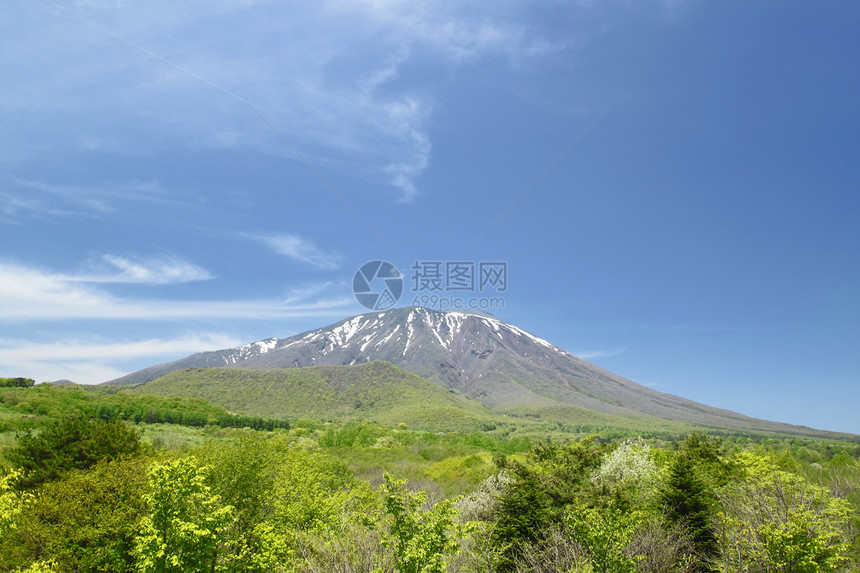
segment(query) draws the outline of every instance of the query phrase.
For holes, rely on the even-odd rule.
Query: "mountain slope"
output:
[[[307,368],[264,370],[243,370],[224,368],[177,370],[129,390],[133,394],[198,397],[237,413],[274,418],[286,417],[292,420],[302,418],[325,419],[373,418],[383,423],[396,424],[402,422],[419,429],[448,430],[471,430],[492,419],[492,415],[484,406],[453,391],[447,391],[415,375],[400,369],[389,363],[375,361],[351,367],[324,366]]]
[[[210,368],[177,370],[123,392],[132,394],[202,398],[235,414],[289,419],[340,420],[372,419],[390,425],[405,423],[412,429],[435,431],[470,431],[506,428],[510,431],[519,428],[522,433],[546,435],[564,430],[589,432],[609,428],[639,432],[646,431],[677,435],[695,430],[695,426],[641,414],[621,416],[568,406],[543,407],[518,411],[509,416],[490,411],[486,406],[451,389],[446,389],[386,362],[376,361],[348,366],[325,366],[262,370],[247,370],[232,368]]]
[[[356,316],[330,326],[283,339],[272,338],[237,348],[196,354],[178,361],[149,368],[111,382],[115,384],[139,384],[178,369],[216,367],[242,369],[268,369],[361,364],[370,361],[386,361],[429,380],[443,388],[452,388],[500,412],[510,408],[535,411],[567,406],[621,416],[641,414],[693,424],[719,428],[814,434],[812,429],[756,419],[655,391],[595,366],[523,330],[484,313],[440,312],[422,308],[408,307],[399,309]]]

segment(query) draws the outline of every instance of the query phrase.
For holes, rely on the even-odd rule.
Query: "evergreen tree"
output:
[[[670,465],[667,482],[661,494],[661,501],[666,515],[670,522],[682,527],[688,532],[699,555],[706,558],[714,556],[717,550],[715,534],[712,523],[714,508],[714,492],[698,474],[696,465],[690,455],[683,453],[678,453]]]
[[[7,453],[7,457],[15,466],[22,470],[23,476],[18,482],[21,487],[29,488],[57,478],[64,472],[73,469],[88,469],[101,460],[137,453],[141,450],[138,432],[119,421],[106,422],[100,419],[88,419],[78,414],[48,423],[38,435],[27,429],[18,435],[18,445]]]

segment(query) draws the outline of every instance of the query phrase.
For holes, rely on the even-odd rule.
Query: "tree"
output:
[[[7,453],[7,458],[24,474],[18,482],[20,487],[29,488],[57,478],[64,472],[73,469],[87,469],[101,460],[140,453],[141,449],[138,432],[119,421],[107,422],[96,419],[89,419],[79,414],[75,414],[47,423],[39,434],[35,434],[28,428],[18,435],[18,445]]]
[[[130,573],[136,569],[132,553],[138,523],[144,512],[143,497],[147,483],[146,472],[148,461],[141,457],[102,461],[88,470],[71,470],[56,480],[42,484],[35,495],[31,495],[32,500],[21,513],[17,529],[0,538],[0,570],[13,570],[38,560],[53,560],[61,571],[86,571],[94,573]]]
[[[523,547],[539,540],[547,526],[552,524],[548,497],[545,493],[538,475],[529,468],[519,464],[510,464],[509,469],[514,478],[501,492],[496,508],[497,524],[492,530],[492,541],[499,553],[499,571],[512,571],[516,560]]]
[[[716,539],[712,523],[714,516],[715,499],[713,491],[698,474],[691,455],[683,452],[676,455],[669,467],[668,476],[660,497],[664,512],[669,522],[684,529],[689,535],[696,552],[701,557],[706,558],[713,557],[717,551]]]
[[[17,528],[17,519],[23,510],[32,500],[32,495],[27,493],[23,493],[16,491],[15,484],[22,477],[19,471],[14,471],[4,476],[0,477],[0,538],[5,538],[8,532]]]
[[[847,561],[848,546],[846,535],[850,509],[846,501],[833,497],[827,489],[810,483],[801,476],[781,470],[767,458],[750,452],[743,452],[737,456],[737,462],[744,470],[743,478],[726,486],[718,493],[724,509],[718,515],[717,537],[722,551],[724,567],[729,570],[805,573],[834,570]]]
[[[427,498],[425,492],[410,492],[405,489],[406,480],[395,480],[386,472],[381,490],[384,497],[384,507],[388,518],[389,536],[381,542],[393,551],[395,568],[398,573],[444,573],[447,569],[448,560],[458,549],[458,540],[461,530],[455,519],[458,511],[449,499],[437,503],[429,510],[425,512],[420,510]]]
[[[624,441],[612,452],[605,455],[601,464],[592,474],[592,480],[606,491],[619,498],[623,498],[625,502],[641,505],[648,501],[654,491],[658,473],[657,467],[651,457],[650,447],[640,438]]]
[[[636,510],[629,510],[610,504],[602,507],[587,507],[582,505],[571,508],[566,515],[566,520],[575,541],[589,552],[593,571],[604,573],[632,573],[636,570],[637,556],[629,555],[626,551],[632,540],[637,526],[641,520],[641,513]]]
[[[267,551],[261,529],[272,516],[275,510],[275,496],[274,489],[281,463],[279,454],[271,441],[265,440],[256,435],[242,434],[236,441],[228,444],[218,443],[209,443],[198,452],[201,459],[212,468],[208,473],[208,482],[212,487],[213,493],[219,494],[222,504],[233,506],[232,519],[223,532],[223,569],[227,571],[256,572],[271,570],[260,563],[260,557]]]
[[[32,387],[35,383],[34,379],[29,378],[19,377],[13,378],[0,378],[0,387],[12,387],[27,388]]]
[[[595,443],[593,439],[585,439],[562,447],[551,444],[537,444],[529,454],[529,463],[509,463],[506,469],[512,480],[500,494],[496,510],[498,521],[492,532],[492,543],[501,556],[498,565],[499,571],[513,571],[519,554],[529,545],[538,542],[545,537],[551,528],[560,526],[564,523],[565,508],[584,498],[593,497],[595,486],[591,476],[601,463],[606,447]]]
[[[199,465],[195,457],[187,457],[155,464],[149,470],[149,483],[152,492],[144,497],[148,512],[141,521],[141,533],[136,542],[135,552],[137,556],[140,570],[144,573],[206,573],[213,569],[218,558],[217,551],[222,529],[229,523],[233,507],[221,505],[219,496],[212,493],[206,482],[208,467]]]

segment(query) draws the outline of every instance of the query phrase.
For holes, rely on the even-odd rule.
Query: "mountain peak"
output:
[[[793,426],[758,420],[655,391],[607,371],[575,356],[537,336],[485,312],[466,310],[437,311],[421,307],[404,307],[354,316],[331,325],[283,339],[271,338],[231,349],[196,354],[174,362],[152,367],[110,382],[114,384],[140,384],[178,369],[214,367],[259,370],[319,366],[340,366],[385,361],[418,375],[444,388],[454,389],[494,409],[575,407],[607,413],[633,416],[646,415],[721,428],[798,432]]]

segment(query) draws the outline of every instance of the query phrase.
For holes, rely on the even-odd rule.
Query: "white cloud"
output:
[[[619,355],[626,351],[626,348],[616,348],[612,349],[585,350],[571,353],[576,356],[585,360],[588,360],[597,358],[610,357]]]
[[[14,146],[0,144],[0,161],[38,160],[59,150],[134,155],[172,146],[252,147],[290,156],[248,112],[265,109],[277,129],[315,165],[365,173],[400,190],[401,198],[407,201],[417,193],[416,182],[429,163],[433,81],[400,80],[413,61],[435,61],[441,70],[472,64],[489,55],[520,60],[560,48],[537,34],[523,17],[524,5],[514,2],[474,3],[328,0],[316,3],[253,2],[234,0],[204,3],[178,3],[159,0],[144,4],[97,0],[72,5],[24,5],[8,12],[0,48],[7,56],[2,69],[8,88],[0,96],[0,112]]]
[[[67,281],[97,283],[129,283],[162,284],[183,283],[204,280],[210,280],[214,277],[206,270],[196,265],[171,257],[138,261],[134,261],[124,257],[109,255],[103,255],[102,260],[112,267],[104,272],[65,277]]]
[[[126,298],[115,296],[101,287],[75,280],[63,275],[17,265],[0,264],[0,300],[3,306],[2,321],[40,320],[45,321],[78,319],[145,320],[208,318],[265,319],[297,317],[339,317],[354,302],[351,297],[339,296],[325,298],[325,293],[317,292],[315,297],[298,300],[292,295],[289,299],[229,300],[182,300]]]
[[[262,235],[256,237],[275,252],[297,261],[308,264],[324,270],[333,270],[339,268],[340,254],[320,249],[315,243],[296,234],[287,233],[283,234]]]
[[[166,209],[170,209],[190,204],[180,199],[178,191],[165,189],[158,181],[141,181],[137,180],[104,182],[92,185],[78,185],[60,184],[33,179],[1,178],[0,183],[5,190],[0,193],[0,220],[13,223],[20,223],[25,218],[40,219],[66,217],[99,217],[112,214],[131,203],[138,205],[142,203],[155,204]]]
[[[161,357],[168,360],[203,351],[235,347],[245,343],[229,335],[214,333],[193,333],[173,339],[149,339],[137,341],[106,342],[102,341],[69,340],[59,341],[0,340],[0,363],[3,369],[2,376],[19,376],[31,377],[39,381],[52,381],[60,379],[69,379],[75,382],[88,384],[103,382],[121,376],[129,372],[118,365],[136,358],[154,358]]]
[[[49,356],[54,360],[71,360],[76,361],[98,359],[107,361],[172,354],[190,353],[234,347],[246,343],[229,335],[214,333],[190,333],[178,338],[168,339],[149,339],[137,341],[110,342],[73,340],[68,341],[39,342],[19,340],[0,340],[0,361],[5,363],[17,357],[23,360],[37,360]]]

